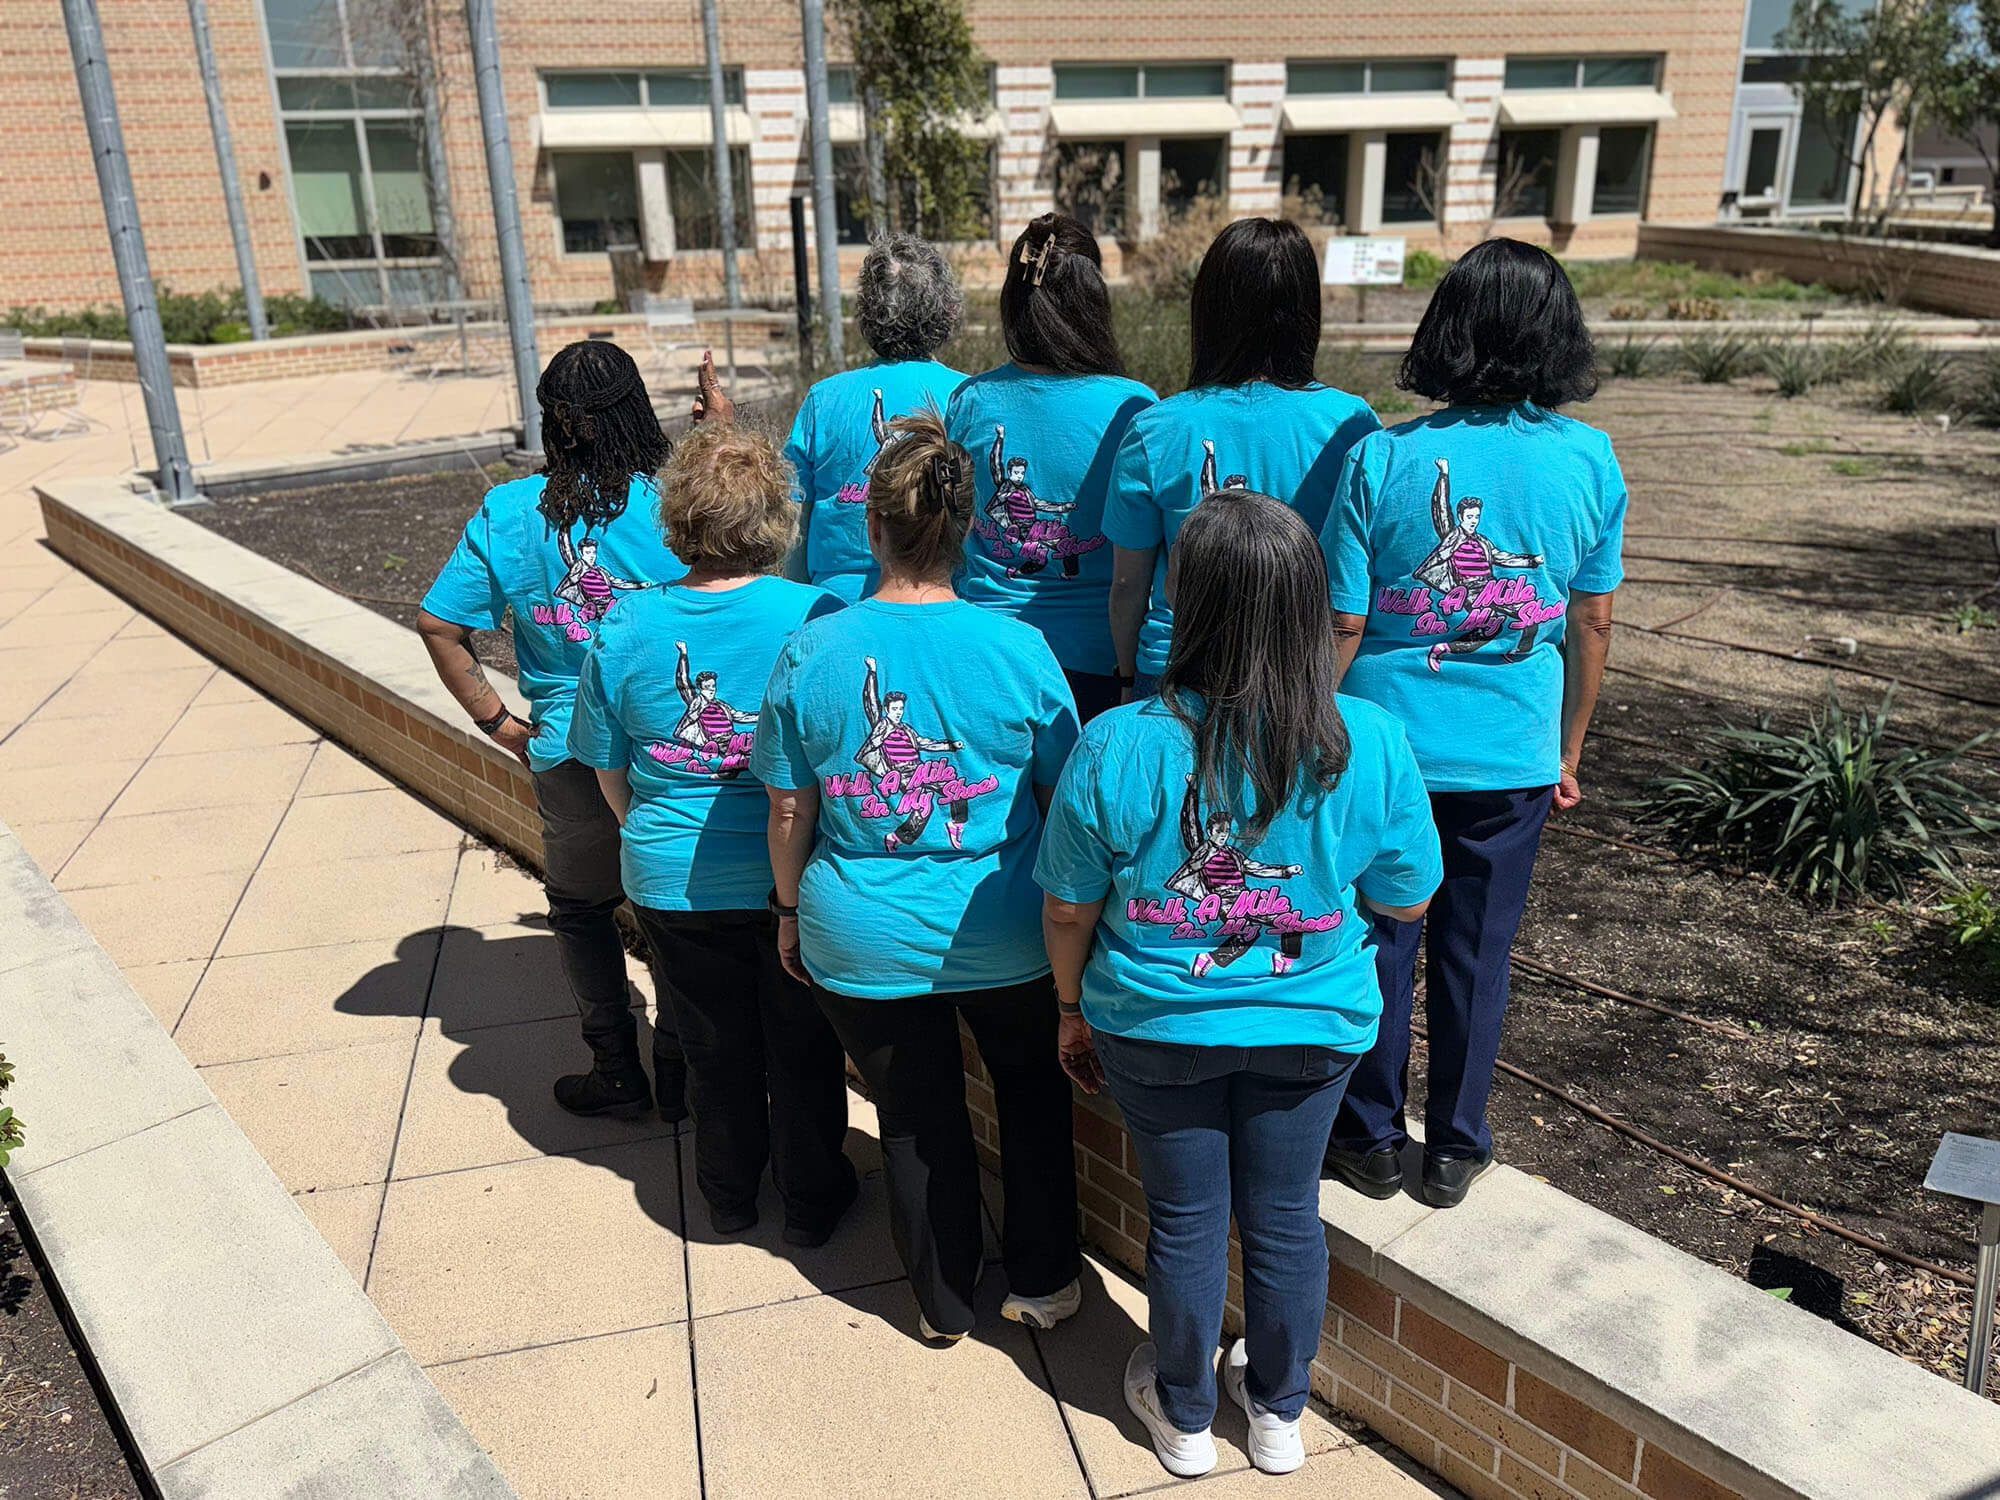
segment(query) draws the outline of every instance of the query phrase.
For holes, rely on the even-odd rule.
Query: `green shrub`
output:
[[[1882,406],[1891,412],[1911,414],[1950,405],[1951,367],[1943,355],[1934,349],[1922,348],[1912,352],[1899,364],[1883,371],[1879,397]]]
[[[1744,275],[1700,268],[1688,262],[1637,260],[1564,262],[1579,297],[1629,298],[1655,304],[1676,298],[1719,300],[1757,298],[1789,302],[1827,299],[1832,294],[1823,286],[1803,285],[1763,269]]]
[[[0,1106],[0,1168],[9,1164],[12,1152],[23,1146],[25,1138],[23,1124],[11,1107]],[[14,1068],[4,1055],[0,1053],[0,1094],[4,1094],[11,1086],[14,1078]]]
[[[1642,340],[1629,335],[1622,343],[1611,348],[1605,356],[1604,365],[1605,373],[1616,378],[1639,378],[1644,376],[1651,366],[1657,340]]]
[[[1755,728],[1723,727],[1707,734],[1705,759],[1650,781],[1636,815],[1689,852],[1710,855],[1768,876],[1805,899],[1835,904],[1866,891],[1900,898],[1912,878],[1925,873],[1948,881],[1956,872],[1960,847],[1989,839],[2000,829],[2000,806],[1956,780],[1951,771],[1961,755],[1988,735],[1955,750],[1924,746],[1893,748],[1885,740],[1892,693],[1876,711],[1848,714],[1830,690],[1825,708],[1801,728],[1779,732],[1761,717]]]
[[[1944,614],[1944,622],[1952,627],[1956,634],[1971,634],[1983,629],[1991,629],[2000,626],[2000,618],[1994,611],[1974,603],[1966,602],[1959,605]]]
[[[207,344],[234,342],[249,338],[246,309],[240,287],[183,295],[160,285],[156,294],[164,337],[168,343]],[[14,305],[0,322],[19,329],[29,337],[87,336],[96,339],[125,341],[130,335],[123,309],[109,306],[53,313],[43,307]],[[350,311],[315,296],[274,294],[265,296],[266,316],[274,335],[345,330],[355,325]]]
[[[2000,950],[2000,902],[1985,883],[1971,882],[1945,892],[1941,905],[1933,909],[1946,919],[1951,929],[1954,942],[1959,946],[1984,950]]]
[[[1726,383],[1752,366],[1757,356],[1757,344],[1742,334],[1705,332],[1684,338],[1674,352],[1678,367],[1693,375],[1700,383]]]
[[[1427,289],[1435,287],[1452,263],[1447,258],[1435,252],[1420,247],[1408,251],[1405,259],[1403,285],[1412,289]]]
[[[1989,425],[2000,426],[2000,351],[1990,351],[1970,362],[1965,371],[1962,403],[1967,417]]]
[[[1761,352],[1761,362],[1766,373],[1773,378],[1780,396],[1794,398],[1808,394],[1815,386],[1830,379],[1831,356],[1826,345],[1814,345],[1808,341],[1787,339],[1771,342]]]

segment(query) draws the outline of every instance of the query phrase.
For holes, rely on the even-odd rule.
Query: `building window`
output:
[[[1592,214],[1638,214],[1642,208],[1652,135],[1650,126],[1632,126],[1602,127],[1599,132],[1597,165],[1593,187]]]
[[[1151,98],[1220,98],[1226,93],[1227,67],[1221,63],[1154,63],[1143,65],[1103,64],[1056,64],[1054,68],[1055,98],[1059,100],[1105,100]]]
[[[1437,131],[1389,133],[1386,140],[1382,217],[1383,223],[1409,223],[1436,220],[1442,205],[1442,138]]]
[[[542,76],[546,106],[550,110],[591,109],[639,109],[708,108],[710,99],[707,70],[690,68],[635,72],[621,71],[553,72]],[[739,106],[744,102],[741,69],[724,69],[724,97],[726,105]]]
[[[1056,142],[1055,203],[1060,210],[1079,220],[1099,238],[1121,238],[1127,227],[1123,142],[1114,141],[1081,141],[1063,140]]]
[[[856,69],[848,65],[840,65],[827,68],[829,103],[835,105],[850,105],[857,102]]]
[[[565,253],[592,253],[640,247],[639,202],[633,156],[630,152],[601,152],[564,152],[551,154],[556,209],[561,222]]]
[[[1830,120],[1823,111],[1807,106],[1799,119],[1797,144],[1787,208],[1843,205],[1847,202],[1852,164],[1850,154],[1859,116],[1852,109]]]
[[[1560,130],[1501,131],[1498,138],[1498,162],[1495,181],[1495,217],[1547,217],[1550,213],[1561,140]]]
[[[1651,88],[1657,85],[1659,59],[1650,55],[1586,57],[1509,57],[1506,62],[1503,87],[1510,90],[1558,89],[1610,87]]]
[[[1286,134],[1282,144],[1281,176],[1285,215],[1309,224],[1335,225],[1345,223],[1345,191],[1351,138],[1345,134],[1316,135]]]
[[[1287,93],[1294,95],[1313,95],[1369,93],[1441,93],[1449,91],[1449,62],[1442,59],[1294,61],[1287,63]]]
[[[1162,210],[1170,217],[1192,204],[1199,197],[1221,195],[1226,184],[1227,137],[1163,138],[1160,143],[1160,189]]]
[[[338,0],[264,0],[274,77],[290,169],[298,230],[313,292],[347,306],[433,301],[444,295],[444,280],[424,151],[422,103],[393,7],[345,5]]]
[[[665,158],[670,210],[674,220],[675,244],[678,251],[721,249],[721,231],[714,184],[714,151],[710,148],[665,151]],[[753,246],[747,147],[733,147],[730,151],[730,173],[736,189],[733,195],[736,241],[739,247]]]

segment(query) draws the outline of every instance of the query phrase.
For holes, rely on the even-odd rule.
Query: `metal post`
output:
[[[230,126],[221,92],[208,21],[205,0],[188,0],[189,15],[236,258],[250,333],[253,340],[267,340],[269,332],[235,161]]]
[[[726,125],[727,115],[716,0],[702,0],[701,6],[709,88],[717,211],[720,222],[726,305],[732,310],[741,306],[741,288],[737,259],[734,187]]]
[[[1968,1359],[1965,1386],[1981,1397],[1985,1394],[1990,1363],[1996,1292],[2000,1290],[2000,1203],[1985,1203],[1982,1211],[1971,1326],[1968,1341]]]
[[[541,416],[535,392],[540,372],[497,42],[493,0],[466,0],[466,5],[504,293],[522,420],[522,446],[529,454],[542,452]]]
[[[131,341],[134,359],[163,488],[171,503],[188,503],[199,499],[188,457],[143,239],[95,0],[61,0]]]
[[[795,304],[799,344],[799,357],[802,368],[810,369],[812,362],[811,338],[812,310],[809,263],[806,245],[804,216],[805,196],[794,191],[789,201],[795,287]]]
[[[837,371],[844,365],[844,336],[836,228],[836,214],[822,0],[801,0],[807,104],[810,130],[813,195],[822,316],[825,322],[830,366]]]

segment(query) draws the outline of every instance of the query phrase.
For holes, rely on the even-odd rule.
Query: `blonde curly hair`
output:
[[[659,479],[658,520],[666,542],[684,563],[754,573],[772,573],[783,563],[797,537],[799,508],[792,494],[793,470],[766,436],[742,427],[699,425],[676,443]]]

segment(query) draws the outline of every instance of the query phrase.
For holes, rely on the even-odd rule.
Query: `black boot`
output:
[[[1432,1156],[1427,1150],[1423,1164],[1421,1198],[1432,1207],[1447,1209],[1458,1206],[1465,1198],[1473,1182],[1493,1164],[1491,1155],[1473,1158],[1448,1158]]]
[[[684,1056],[664,1054],[656,1051],[654,1055],[653,1092],[661,1119],[670,1125],[687,1119],[690,1113],[686,1102],[687,1068]]]
[[[1330,1144],[1323,1159],[1326,1173],[1356,1191],[1376,1200],[1394,1196],[1402,1190],[1404,1179],[1399,1152],[1387,1149],[1365,1154],[1350,1152]]]
[[[637,1118],[652,1107],[652,1090],[644,1072],[635,1062],[627,1069],[607,1070],[601,1062],[588,1073],[568,1075],[558,1078],[554,1085],[554,1096],[560,1107],[575,1115],[593,1117]]]

